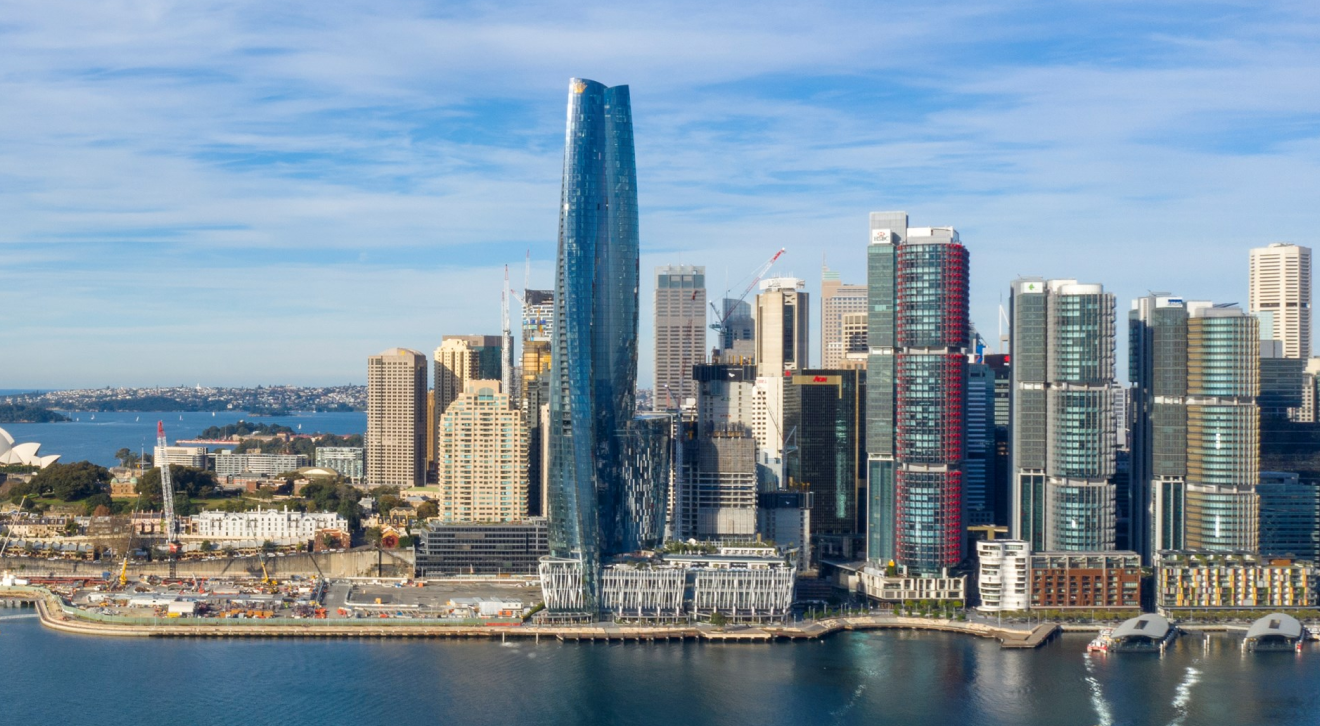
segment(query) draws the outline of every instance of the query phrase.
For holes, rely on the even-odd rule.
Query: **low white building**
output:
[[[258,510],[239,513],[207,511],[192,517],[192,538],[209,540],[214,543],[229,542],[250,542],[259,544],[267,540],[280,544],[312,540],[320,530],[348,531],[348,521],[338,514],[331,512],[305,513],[286,509],[280,510]]]
[[[1030,579],[1030,548],[1027,542],[1019,540],[989,540],[977,542],[977,553],[979,562],[978,579],[981,601],[978,609],[984,612],[1011,612],[1028,610],[1030,603],[1029,583]]]
[[[215,457],[215,470],[218,476],[235,476],[247,474],[266,475],[275,475],[297,470],[308,465],[307,457],[293,454],[236,454],[226,450],[220,450]]]
[[[164,463],[200,469],[209,469],[209,453],[207,447],[181,446],[155,446],[153,454],[154,465],[158,468]]]
[[[946,570],[939,576],[925,576],[909,575],[902,566],[891,576],[886,570],[867,565],[855,577],[858,591],[870,598],[884,602],[896,602],[929,600],[940,601],[966,601],[966,576],[950,576]]]

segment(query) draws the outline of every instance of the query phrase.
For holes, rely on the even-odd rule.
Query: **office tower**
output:
[[[1313,481],[1302,481],[1296,472],[1262,472],[1257,491],[1259,498],[1259,550],[1261,555],[1268,556],[1293,557],[1312,562],[1320,560],[1320,487]]]
[[[808,569],[811,561],[811,493],[801,491],[771,491],[758,493],[757,508],[758,534],[765,540],[773,542],[785,552],[797,551],[793,561],[800,571]]]
[[[883,212],[870,214],[871,239],[868,247],[869,357],[867,366],[868,558],[881,563],[893,561],[917,574],[936,574],[959,563],[964,555],[963,461],[965,446],[964,416],[966,407],[968,320],[968,254],[952,227],[909,228],[906,212]]]
[[[1262,340],[1260,362],[1260,394],[1257,401],[1261,416],[1278,419],[1297,418],[1304,404],[1306,359],[1282,357],[1283,342],[1274,340]]]
[[[784,408],[786,489],[806,491],[812,494],[812,525],[817,549],[821,557],[854,555],[851,537],[859,532],[858,523],[859,490],[865,465],[865,371],[808,369],[784,378]]]
[[[720,332],[720,349],[722,357],[729,360],[753,360],[756,354],[755,343],[755,325],[751,305],[744,301],[726,298],[721,301],[721,311],[725,321],[724,327]]]
[[[428,474],[428,480],[433,471],[436,460],[436,452],[437,436],[430,434],[437,430],[438,422],[436,411],[436,397],[434,389],[427,391],[426,398],[426,433],[426,460],[425,464]]]
[[[1114,477],[1117,441],[1114,417],[1115,336],[1114,297],[1097,284],[1079,284],[1076,280],[1015,279],[1011,287],[1012,433],[1011,449],[1014,493],[1013,538],[1028,541],[1034,551],[1091,551],[1115,549],[1117,517]]]
[[[691,375],[692,366],[704,362],[706,333],[706,307],[705,268],[700,266],[665,266],[656,268],[655,313],[655,407],[659,410],[678,410],[691,398],[695,398],[695,387]]]
[[[809,295],[804,290],[805,282],[795,278],[777,277],[761,281],[756,301],[755,325],[756,362],[760,376],[781,376],[790,371],[800,371],[808,366],[809,344]]]
[[[993,505],[994,523],[1006,527],[1012,520],[1012,499],[1010,441],[1011,419],[1011,367],[1008,353],[983,355],[983,361],[994,376],[994,407],[993,411],[994,433],[994,462],[991,488]]]
[[[541,406],[548,403],[551,361],[551,336],[553,329],[553,290],[525,290],[522,299],[522,341],[520,405],[528,434],[527,457],[529,513],[535,516],[545,515],[542,505],[544,490],[542,475],[542,455],[545,449],[542,434]]]
[[[1249,253],[1249,301],[1248,312],[1261,319],[1262,339],[1282,341],[1283,346],[1282,358],[1310,358],[1312,325],[1311,314],[1311,249],[1293,244],[1275,243],[1266,247],[1251,249]]]
[[[1319,397],[1320,386],[1317,386],[1317,379],[1320,375],[1320,357],[1313,357],[1307,360],[1303,373],[1303,387],[1301,404],[1296,410],[1290,413],[1290,418],[1298,423],[1314,423],[1320,420],[1317,416],[1317,405]]]
[[[1257,551],[1259,504],[1255,488],[1259,481],[1259,411],[1255,400],[1259,393],[1259,331],[1257,319],[1235,307],[1207,306],[1189,309],[1187,336],[1187,479],[1185,508],[1186,547],[1192,549]]]
[[[685,460],[684,475],[676,488],[676,518],[674,533],[676,538],[684,540],[692,538],[709,541],[754,539],[756,531],[756,517],[757,487],[754,442],[749,433],[741,430],[725,430],[699,435],[683,443]]]
[[[498,380],[472,380],[465,383],[464,392],[441,414],[437,461],[439,496],[439,517],[445,522],[509,522],[527,518],[528,512],[526,430],[521,412],[510,406]]]
[[[756,441],[758,480],[763,491],[781,489],[785,484],[783,455],[789,431],[785,428],[784,407],[785,375],[757,375],[752,392],[753,436]]]
[[[839,273],[823,266],[821,292],[821,336],[822,368],[830,369],[839,368],[850,348],[844,324],[845,316],[852,314],[866,315],[867,310],[867,286],[862,284],[843,284]]]
[[[581,578],[581,604],[589,610],[598,606],[600,557],[654,544],[663,532],[672,457],[670,434],[672,422],[669,416],[635,417],[638,311],[638,242],[636,172],[628,87],[609,88],[592,81],[573,79],[570,85],[557,261],[548,430],[548,493],[551,555],[570,561],[551,568]]]
[[[715,362],[694,366],[691,374],[697,389],[697,403],[696,407],[698,435],[704,436],[717,433],[736,432],[754,436],[756,428],[756,370],[753,364]]]
[[[970,362],[968,366],[967,401],[966,417],[965,502],[969,526],[995,524],[993,487],[995,472],[995,372],[985,363]]]
[[[1258,502],[1254,490],[1259,474],[1259,414],[1254,400],[1259,391],[1258,320],[1234,307],[1187,301],[1163,292],[1134,300],[1129,317],[1129,370],[1133,381],[1131,475],[1133,499],[1131,531],[1136,548],[1148,562],[1160,551],[1192,548],[1256,550]]]
[[[425,355],[412,350],[394,348],[368,358],[368,422],[365,440],[366,454],[366,481],[369,487],[385,485],[403,487],[421,486],[425,484],[427,363]]]

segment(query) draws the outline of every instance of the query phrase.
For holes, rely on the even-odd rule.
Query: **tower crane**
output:
[[[785,253],[786,249],[781,247],[771,258],[756,269],[752,275],[750,283],[745,287],[733,305],[729,306],[727,310],[722,311],[716,307],[715,302],[711,300],[710,305],[718,322],[710,324],[710,328],[719,332],[722,341],[726,335],[729,325],[729,320],[738,304],[742,302],[778,259]]]
[[[175,578],[177,573],[177,564],[178,542],[172,483],[170,466],[168,460],[159,462],[163,509],[165,526],[164,530],[166,541],[169,551],[169,578]],[[163,453],[167,446],[167,442],[163,427],[163,421],[158,421],[157,450]]]

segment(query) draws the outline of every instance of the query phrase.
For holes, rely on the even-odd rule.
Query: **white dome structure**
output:
[[[35,442],[15,445],[15,441],[11,435],[0,427],[0,465],[16,465],[35,466],[39,468],[44,468],[57,461],[61,457],[58,455],[39,456],[40,444]]]

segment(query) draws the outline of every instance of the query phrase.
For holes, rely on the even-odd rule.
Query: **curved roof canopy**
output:
[[[1170,629],[1170,625],[1167,619],[1160,615],[1152,613],[1147,613],[1123,622],[1110,636],[1117,641],[1128,639],[1147,639],[1156,641],[1161,640],[1167,635]]]
[[[1301,637],[1302,631],[1302,625],[1295,617],[1282,613],[1273,613],[1256,620],[1250,627],[1246,636],[1247,641],[1275,638],[1289,640],[1295,640]]]
[[[59,459],[59,455],[39,456],[40,443],[32,442],[21,444],[16,444],[12,436],[2,428],[0,428],[0,465],[20,465],[44,468]]]

